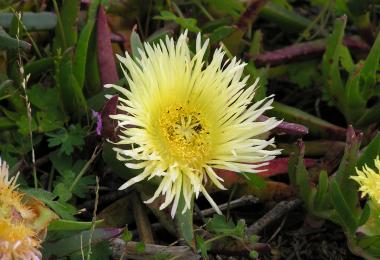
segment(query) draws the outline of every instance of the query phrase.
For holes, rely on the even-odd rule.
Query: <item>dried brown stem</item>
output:
[[[142,203],[140,199],[135,192],[132,196],[132,202],[133,200],[132,207],[134,216],[139,236],[141,241],[145,243],[149,243],[153,244],[154,243],[153,234],[151,228],[151,224],[149,221],[148,216]]]
[[[255,57],[254,61],[257,66],[272,65],[276,65],[285,63],[296,60],[301,58],[318,56],[323,54],[326,48],[326,44],[325,40],[317,40],[313,41],[301,43],[292,45],[272,51],[260,54]],[[359,38],[354,36],[348,36],[343,39],[343,44],[350,49],[354,50],[369,51],[369,46]]]
[[[299,207],[302,203],[303,202],[299,199],[296,199],[288,201],[283,201],[279,203],[272,209],[268,212],[261,218],[255,222],[255,223],[248,227],[247,232],[248,235],[251,235],[258,234],[264,229],[272,223],[278,220],[286,214],[291,211]]]
[[[148,259],[151,257],[156,257],[159,255],[166,256],[165,260],[166,259],[177,259],[196,260],[201,258],[192,251],[190,247],[186,246],[168,246],[149,244],[145,244],[145,248],[143,252],[138,251],[137,248],[138,242],[131,241],[127,243],[123,239],[116,238],[111,241],[112,250],[114,259]]]

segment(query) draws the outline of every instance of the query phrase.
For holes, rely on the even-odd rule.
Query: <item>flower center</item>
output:
[[[206,122],[200,113],[177,104],[176,106],[171,106],[161,112],[159,119],[159,126],[163,139],[162,154],[173,163],[177,162],[183,164],[196,168],[200,167],[206,158],[210,151],[210,140],[209,133]]]

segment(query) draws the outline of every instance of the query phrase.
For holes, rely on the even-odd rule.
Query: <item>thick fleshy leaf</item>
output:
[[[92,227],[93,223],[91,222],[85,222],[69,220],[58,219],[51,222],[48,227],[49,231],[75,231],[88,230]],[[95,222],[95,226],[97,227],[103,223],[105,222],[102,220],[98,220]]]
[[[274,102],[272,106],[275,108],[267,112],[268,115],[277,117],[278,118],[282,118],[288,122],[292,122],[306,126],[309,130],[311,135],[321,136],[325,138],[332,138],[342,140],[344,140],[346,132],[344,128],[335,125],[317,117],[303,111],[294,107],[289,106],[278,102]]]
[[[301,58],[310,57],[314,57],[318,55],[322,55],[326,49],[326,40],[316,40],[308,42],[301,43],[297,43],[293,45],[260,54],[255,57],[254,61],[257,66],[274,65],[282,64],[296,60]],[[359,38],[351,36],[343,38],[343,44],[350,49],[354,50],[367,51],[369,50],[369,46]]]
[[[94,245],[100,242],[109,240],[109,239],[117,237],[119,235],[123,232],[123,228],[98,228],[91,232],[91,230],[82,232],[72,236],[61,239],[56,241],[46,242],[43,247],[43,255],[48,258],[53,256],[60,257],[66,256],[87,247],[89,244],[90,235],[92,238],[91,243]]]
[[[358,206],[357,184],[349,177],[356,175],[355,167],[357,162],[358,156],[358,152],[361,142],[362,134],[356,134],[352,126],[348,126],[347,133],[346,145],[344,155],[339,166],[334,178],[347,204],[354,213],[354,209]]]
[[[323,57],[322,66],[322,72],[325,82],[325,86],[330,98],[341,111],[345,111],[346,105],[344,101],[344,87],[340,72],[340,58],[343,46],[342,43],[343,38],[347,20],[346,16],[337,19],[334,25],[333,31],[331,35],[328,39],[326,44],[326,50]]]
[[[48,30],[53,29],[56,27],[57,21],[57,17],[54,13],[48,12],[40,12],[36,13],[32,12],[23,12],[22,14],[22,18],[21,20],[23,24],[28,31],[43,30]],[[0,26],[4,27],[5,28],[9,28],[11,25],[14,14],[12,13],[1,13],[0,16]]]
[[[274,129],[271,131],[292,135],[303,135],[308,134],[309,131],[308,128],[300,124],[292,123],[283,121]],[[268,117],[261,115],[260,117],[259,115],[258,121],[264,121],[268,119]]]
[[[195,248],[195,244],[193,226],[193,200],[192,202],[191,209],[187,209],[183,214],[182,211],[186,204],[185,205],[185,200],[183,194],[184,193],[181,193],[175,218],[176,225],[180,236],[181,236],[191,248]]]
[[[339,218],[340,222],[345,228],[348,231],[352,234],[356,231],[357,227],[357,222],[354,216],[354,213],[350,208],[337,182],[334,180],[331,184],[331,196],[332,202],[337,213]]]
[[[289,10],[274,2],[270,1],[269,3],[264,6],[259,16],[265,19],[276,24],[286,31],[295,32],[301,32],[307,28],[311,23],[312,21],[302,16],[291,10]]]
[[[79,36],[75,54],[74,73],[77,79],[79,86],[83,89],[85,78],[86,69],[88,57],[90,55],[94,55],[91,52],[90,54],[91,48],[89,48],[91,36],[92,36],[94,27],[96,22],[96,16],[97,10],[100,0],[92,0],[89,8],[88,15],[88,19],[86,24],[83,28]]]
[[[60,13],[55,14],[58,16],[58,26],[56,26],[55,34],[55,38],[53,44],[55,50],[61,49],[61,51],[65,51],[68,48],[74,45],[77,41],[78,34],[77,27],[78,16],[80,8],[80,0],[71,0],[69,1],[63,1],[62,7],[58,11],[58,7],[55,0],[53,3],[55,8],[55,11]]]
[[[97,22],[97,50],[99,67],[100,73],[100,77],[102,85],[116,83],[119,79],[117,72],[114,55],[112,50],[111,41],[111,35],[110,30],[108,26],[106,14],[103,6],[101,4],[98,9]]]
[[[102,137],[107,138],[113,141],[117,141],[117,134],[116,130],[117,126],[117,121],[110,118],[110,115],[115,115],[117,112],[118,97],[119,96],[115,95],[106,102],[101,112],[101,116],[102,128],[101,133]]]
[[[13,38],[10,36],[0,27],[0,49],[10,50],[11,49],[16,49],[21,48],[25,50],[30,50],[32,45],[27,42]]]
[[[133,56],[135,59],[139,59],[140,57],[139,49],[142,50],[144,49],[141,41],[139,36],[135,30],[133,30],[130,37],[130,42]]]
[[[64,53],[62,57],[59,57],[55,64],[57,85],[60,92],[60,96],[66,112],[74,118],[79,119],[81,115],[83,115],[87,109],[87,105],[82,89],[79,85],[74,73],[72,59],[71,55],[73,54],[69,50]]]
[[[363,153],[361,155],[357,162],[356,167],[360,169],[361,168],[365,165],[368,165],[368,167],[373,168],[375,167],[374,163],[374,159],[378,156],[380,155],[380,133],[378,133],[365,148]]]

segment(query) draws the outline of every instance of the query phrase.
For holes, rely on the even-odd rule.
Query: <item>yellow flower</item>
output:
[[[23,194],[16,190],[17,175],[9,179],[9,174],[8,165],[0,160],[0,259],[41,259],[42,257],[38,249],[40,242],[37,237],[37,233],[27,222],[35,217],[31,208],[30,208],[22,202],[23,198]]]
[[[24,223],[11,223],[11,221],[7,219],[0,219],[0,259],[31,260],[42,259],[42,255],[38,249],[40,242],[36,237],[36,233],[32,229],[27,227]]]
[[[124,95],[118,106],[120,113],[111,117],[118,120],[118,125],[121,131],[119,145],[125,145],[114,149],[119,160],[127,161],[126,166],[135,169],[144,169],[142,173],[126,182],[120,189],[124,189],[147,178],[160,177],[162,181],[151,199],[145,202],[150,203],[161,195],[165,195],[165,200],[159,208],[162,209],[173,203],[171,213],[174,217],[182,191],[185,202],[184,212],[190,207],[193,194],[197,197],[201,192],[220,215],[221,212],[206,190],[204,184],[209,180],[220,189],[224,189],[223,180],[214,172],[214,168],[230,170],[236,172],[257,172],[256,168],[266,164],[265,161],[273,159],[275,155],[280,154],[279,150],[264,150],[269,146],[274,146],[274,139],[266,140],[258,138],[281,123],[274,118],[270,118],[263,122],[256,121],[263,112],[271,108],[271,97],[252,103],[258,80],[252,86],[246,86],[248,76],[241,79],[245,64],[235,58],[227,61],[221,48],[215,51],[211,61],[207,66],[203,60],[208,46],[208,41],[202,45],[200,34],[196,41],[196,51],[193,56],[187,44],[187,32],[181,35],[176,43],[172,38],[167,37],[165,42],[153,45],[146,43],[140,53],[141,58],[133,59],[126,52],[126,58],[118,56],[124,69],[124,73],[129,85],[129,89],[113,85],[106,87],[114,87]]]
[[[366,165],[360,170],[356,169],[357,175],[358,176],[352,176],[351,178],[357,182],[359,183],[360,187],[359,189],[362,193],[362,197],[365,197],[367,195],[375,202],[379,204],[380,204],[380,162],[379,157],[378,155],[374,161],[374,163],[377,169],[377,171],[374,170],[370,168]]]
[[[32,217],[33,213],[27,206],[22,203],[23,194],[17,191],[16,189],[18,185],[16,185],[17,177],[18,179],[18,174],[15,176],[9,179],[9,172],[8,165],[0,160],[0,218],[7,218],[10,216],[17,217],[25,219]]]

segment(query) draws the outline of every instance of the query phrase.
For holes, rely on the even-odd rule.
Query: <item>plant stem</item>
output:
[[[69,189],[70,192],[72,192],[75,187],[76,186],[78,182],[81,178],[86,172],[89,167],[93,162],[96,158],[100,152],[101,151],[102,143],[97,146],[96,147],[91,157],[86,163],[79,173],[76,177]]]

